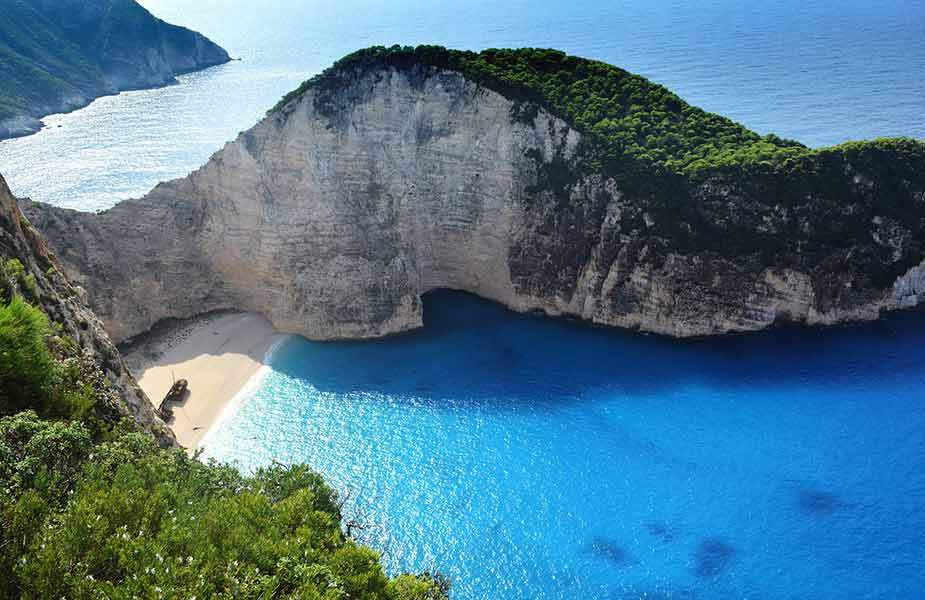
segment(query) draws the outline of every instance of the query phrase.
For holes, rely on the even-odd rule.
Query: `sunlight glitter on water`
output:
[[[265,382],[212,437],[204,455],[251,469],[275,461],[309,463],[348,498],[348,515],[369,525],[360,538],[382,552],[391,572],[438,568],[456,581],[454,599],[687,598],[804,598],[807,589],[817,598],[914,598],[925,583],[925,513],[925,369],[925,314],[899,315],[880,325],[832,330],[791,330],[710,342],[681,342],[583,327],[509,313],[487,302],[452,292],[428,298],[426,331],[384,342],[319,344],[293,337],[279,348]]]

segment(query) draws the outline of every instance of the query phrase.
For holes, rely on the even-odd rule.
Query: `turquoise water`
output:
[[[357,537],[380,550],[391,573],[438,568],[454,580],[455,599],[697,598],[804,599],[923,598],[925,574],[925,313],[902,314],[876,325],[832,330],[788,330],[708,342],[679,342],[518,315],[469,296],[446,292],[426,298],[426,330],[384,342],[319,344],[292,337],[277,350],[264,383],[206,442],[206,455],[250,469],[274,461],[307,461],[348,497],[345,513],[365,525]]]
[[[762,133],[773,132],[816,146],[884,135],[925,136],[925,5],[919,0],[764,0],[760,2],[659,0],[395,0],[375,2],[371,0],[141,0],[155,15],[206,33],[241,61],[181,77],[181,85],[105,98],[76,113],[48,119],[49,128],[34,137],[0,142],[0,168],[17,194],[81,210],[103,209],[126,197],[143,195],[160,181],[188,174],[237,133],[252,126],[281,96],[346,53],[367,45],[437,43],[459,48],[479,49],[492,46],[548,46],[613,63],[662,83],[695,104],[729,116]]]

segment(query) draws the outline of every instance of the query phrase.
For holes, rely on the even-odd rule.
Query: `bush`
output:
[[[44,405],[50,393],[54,381],[55,365],[46,345],[46,338],[50,332],[46,316],[42,311],[31,306],[19,296],[14,296],[8,305],[0,306],[0,382],[0,414],[8,414],[39,405]]]
[[[13,258],[8,260],[0,266],[0,296],[0,300],[7,299],[11,299],[18,287],[20,291],[26,293],[31,299],[38,299],[39,292],[36,279],[33,274],[27,274],[25,268],[18,259]]]

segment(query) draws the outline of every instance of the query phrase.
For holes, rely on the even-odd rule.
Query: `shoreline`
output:
[[[240,403],[259,383],[268,372],[273,352],[288,335],[278,332],[263,316],[253,313],[217,312],[186,320],[164,324],[137,338],[123,348],[125,361],[156,409],[176,379],[186,379],[190,387],[182,402],[170,404],[174,415],[167,423],[176,436],[178,443],[192,453],[215,427],[227,418]]]
[[[114,91],[83,97],[70,106],[62,101],[62,105],[54,108],[49,112],[39,115],[24,113],[16,114],[0,121],[0,141],[15,140],[35,135],[49,128],[45,119],[62,115],[67,115],[81,110],[89,106],[99,99],[116,96],[126,93],[155,90],[183,84],[178,78],[185,75],[202,72],[217,67],[222,66],[241,59],[230,58],[227,61],[205,65],[200,67],[174,72],[172,81],[121,88]],[[24,123],[14,130],[14,124],[19,122]]]

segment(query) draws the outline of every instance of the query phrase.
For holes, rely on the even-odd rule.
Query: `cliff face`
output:
[[[224,50],[200,34],[160,21],[133,0],[4,0],[0,5],[4,11],[0,23],[0,77],[4,82],[4,88],[0,93],[0,139],[34,133],[41,128],[40,118],[44,115],[81,108],[97,97],[127,90],[160,86],[175,82],[175,75],[229,62],[229,56]]]
[[[38,306],[47,314],[49,319],[60,327],[60,332],[76,342],[83,353],[99,366],[115,393],[110,399],[111,405],[99,407],[106,417],[114,420],[124,416],[132,417],[142,429],[150,432],[163,444],[175,445],[173,434],[156,415],[149,400],[128,371],[119,353],[104,330],[102,324],[86,303],[83,291],[73,286],[62,272],[62,267],[39,234],[23,216],[5,181],[0,175],[0,260],[18,259],[35,279]]]
[[[143,199],[126,201],[98,216],[33,204],[25,209],[35,226],[45,233],[72,277],[88,290],[91,305],[116,341],[140,334],[165,317],[186,317],[223,307],[262,312],[280,329],[315,339],[374,338],[422,326],[421,294],[439,287],[466,290],[518,310],[570,316],[599,324],[685,337],[757,330],[782,321],[822,324],[876,318],[881,311],[914,306],[925,297],[925,187],[911,181],[887,182],[850,163],[835,165],[849,202],[835,205],[824,197],[780,190],[780,202],[766,201],[776,182],[719,174],[698,180],[669,179],[668,192],[647,190],[645,179],[578,169],[586,145],[580,131],[540,106],[522,102],[472,82],[457,71],[420,65],[358,72],[331,91],[310,87],[225,147],[191,176],[159,185]]]

